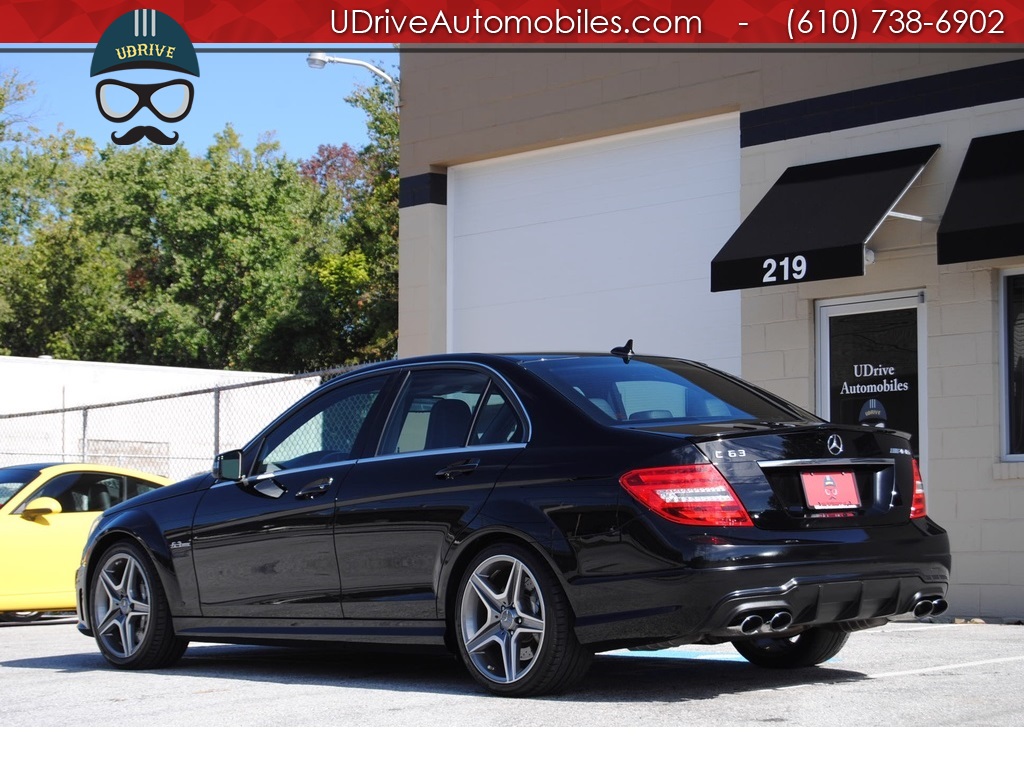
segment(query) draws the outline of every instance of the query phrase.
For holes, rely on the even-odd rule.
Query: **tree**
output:
[[[10,130],[15,124],[26,121],[26,117],[17,111],[34,93],[34,87],[32,83],[21,80],[18,70],[5,71],[0,71],[0,142],[8,140]]]
[[[298,173],[297,164],[281,156],[275,144],[262,142],[249,151],[229,125],[202,157],[194,157],[183,147],[138,146],[127,149],[110,146],[95,155],[60,155],[54,139],[46,152],[22,146],[0,163],[0,173],[33,180],[33,195],[20,194],[18,184],[4,184],[14,204],[0,273],[10,305],[0,318],[0,341],[7,353],[32,356],[44,353],[65,358],[168,365],[289,371],[305,369],[318,357],[309,339],[282,338],[306,284],[316,281],[308,263],[337,248],[335,208],[322,204],[323,192]]]
[[[398,148],[399,128],[396,89],[378,84],[359,90],[345,100],[366,113],[369,143],[357,152],[348,146],[322,145],[314,157],[302,164],[302,172],[328,191],[333,189],[341,195],[341,250],[327,255],[312,266],[325,295],[333,326],[339,335],[338,348],[342,360],[349,362],[390,358],[397,353],[398,279]]]
[[[309,360],[293,346],[275,339],[282,319],[293,312],[304,284],[313,278],[306,266],[309,250],[318,254],[331,243],[330,224],[319,202],[320,191],[299,175],[295,164],[280,156],[276,144],[261,141],[252,151],[246,148],[229,125],[202,158],[192,157],[182,145],[169,150],[151,145],[126,150],[107,147],[96,162],[84,166],[74,199],[75,218],[85,235],[102,238],[107,261],[118,264],[123,274],[122,359],[132,362],[210,367],[294,370],[307,367]]]
[[[69,192],[77,164],[95,151],[92,142],[67,131],[51,136],[41,136],[30,125],[27,131],[15,131],[12,127],[29,119],[19,111],[34,90],[31,83],[21,81],[16,72],[0,73],[0,353],[37,354],[49,345],[45,341],[59,322],[52,314],[43,264],[49,243],[40,234],[49,228],[56,237],[66,227],[69,213]]]
[[[229,124],[202,156],[194,156],[182,145],[95,148],[68,132],[44,138],[7,130],[15,118],[0,109],[0,123],[9,136],[0,153],[0,353],[181,366],[292,371],[394,356],[397,333],[397,112],[391,92],[377,87],[358,92],[349,101],[366,110],[371,141],[362,149],[324,147],[300,167],[266,139],[249,150]],[[26,90],[2,79],[4,106],[22,103]]]

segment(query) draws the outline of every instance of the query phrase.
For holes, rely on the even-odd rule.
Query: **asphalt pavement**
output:
[[[598,655],[583,686],[562,696],[513,701],[483,694],[453,657],[443,653],[395,653],[193,644],[179,664],[166,670],[127,672],[109,668],[90,639],[79,634],[70,620],[27,624],[0,623],[0,723],[6,726],[138,727],[265,726],[411,726],[503,728],[513,726],[629,727],[644,726],[699,727],[801,726],[806,727],[915,727],[1024,726],[1024,627],[1016,625],[894,622],[883,628],[855,633],[837,658],[819,667],[794,671],[764,671],[744,661],[728,645],[683,647],[657,652],[620,652]]]

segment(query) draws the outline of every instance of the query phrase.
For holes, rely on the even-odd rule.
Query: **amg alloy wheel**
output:
[[[471,562],[463,577],[458,594],[456,619],[459,652],[469,671],[478,682],[491,692],[509,696],[535,696],[553,692],[579,681],[589,666],[591,654],[578,643],[572,628],[572,616],[568,601],[556,578],[541,560],[523,547],[504,543],[483,551]]]
[[[733,645],[742,656],[752,663],[765,668],[786,669],[814,666],[825,662],[832,658],[843,648],[851,633],[842,630],[825,627],[817,627],[788,638],[767,637],[732,641]]]
[[[174,636],[167,600],[160,583],[147,556],[134,543],[122,542],[106,551],[92,577],[91,594],[91,612],[93,631],[101,653],[114,666],[131,669],[157,668],[170,665],[180,658],[189,643]]]

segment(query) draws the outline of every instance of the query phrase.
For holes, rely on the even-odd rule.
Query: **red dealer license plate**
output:
[[[845,510],[860,508],[859,495],[854,474],[850,472],[805,472],[800,474],[808,507],[817,510]],[[837,516],[850,516],[853,512],[847,512]]]

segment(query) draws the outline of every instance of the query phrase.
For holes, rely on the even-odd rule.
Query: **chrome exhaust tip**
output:
[[[924,618],[932,614],[935,607],[932,601],[927,599],[923,599],[916,603],[913,609],[913,615],[917,618]]]
[[[947,601],[941,598],[938,598],[932,601],[932,615],[940,615],[944,613],[948,610],[948,605]]]
[[[765,623],[760,615],[752,614],[743,619],[739,626],[741,633],[748,635],[753,634],[759,631],[763,625]]]
[[[780,611],[771,618],[768,624],[769,628],[774,631],[780,631],[789,627],[793,620],[792,614],[787,611]]]

